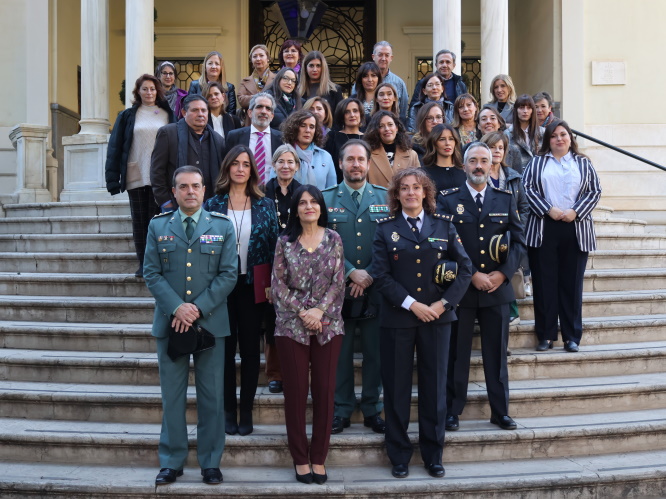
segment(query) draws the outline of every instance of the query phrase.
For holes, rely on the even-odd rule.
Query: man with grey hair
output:
[[[490,422],[506,430],[516,429],[517,425],[509,415],[509,391],[507,361],[507,349],[509,326],[509,303],[515,299],[510,281],[517,269],[526,250],[523,231],[515,200],[510,191],[499,189],[488,183],[489,174],[492,163],[492,154],[487,144],[473,141],[467,148],[464,158],[464,169],[468,180],[461,187],[440,191],[437,205],[438,211],[450,215],[473,266],[471,284],[459,304],[457,323],[452,327],[447,378],[447,405],[446,430],[454,431],[459,429],[459,417],[466,403],[474,326],[477,318],[480,326],[484,374],[491,411]]]
[[[440,74],[445,80],[445,88],[446,100],[454,103],[456,98],[462,94],[467,93],[467,87],[460,75],[453,73],[456,63],[456,54],[448,49],[442,49],[435,55],[435,64],[436,72]],[[419,99],[424,83],[425,77],[416,84],[412,98],[409,105],[411,108]]]
[[[274,152],[282,143],[282,134],[279,130],[271,129],[270,124],[273,119],[276,105],[273,96],[264,92],[253,95],[250,101],[248,113],[251,119],[251,125],[249,126],[230,131],[226,139],[227,151],[236,145],[241,144],[248,146],[253,152],[257,166],[261,184],[265,184],[269,179],[272,170],[270,160]]]

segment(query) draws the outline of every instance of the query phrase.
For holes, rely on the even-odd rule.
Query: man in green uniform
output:
[[[194,166],[183,166],[174,171],[172,192],[179,207],[177,211],[156,216],[149,225],[144,266],[145,281],[156,302],[152,334],[156,339],[163,409],[163,419],[158,452],[161,469],[156,478],[156,485],[172,483],[181,475],[188,453],[188,434],[186,424],[186,401],[190,356],[185,354],[174,361],[167,355],[170,325],[180,332],[186,331],[195,321],[216,336],[215,347],[193,354],[195,373],[198,418],[197,431],[197,455],[204,483],[217,484],[223,480],[219,467],[225,442],[223,391],[224,367],[224,337],[230,335],[226,299],[235,286],[237,275],[237,257],[232,223],[225,215],[208,212],[202,209],[205,188],[202,172]]]
[[[345,275],[348,285],[348,293],[354,297],[369,294],[368,301],[377,315],[380,299],[372,285],[373,279],[365,269],[370,266],[372,255],[372,244],[377,224],[375,220],[383,218],[388,214],[385,188],[367,183],[368,163],[371,151],[365,142],[354,139],[345,143],[340,150],[340,166],[345,180],[338,185],[323,191],[328,213],[329,227],[338,232],[343,241],[345,260]],[[355,330],[359,328],[363,356],[362,373],[362,391],[360,405],[364,418],[364,425],[379,433],[385,433],[385,424],[380,415],[384,404],[380,401],[381,383],[379,352],[379,319],[375,315],[368,318],[355,318],[345,317],[345,334],[337,367],[334,418],[332,424],[332,433],[339,433],[350,425],[350,418],[357,404],[354,389],[354,378],[353,359]]]

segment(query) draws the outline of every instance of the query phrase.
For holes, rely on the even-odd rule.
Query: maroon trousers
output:
[[[325,464],[329,446],[334,406],[334,395],[336,383],[336,369],[343,336],[337,335],[325,345],[321,346],[313,335],[310,339],[310,345],[304,345],[286,337],[276,336],[275,340],[282,370],[286,425],[289,449],[295,465],[316,464]],[[311,445],[308,452],[308,441],[306,433],[306,412],[309,387],[311,378],[311,389],[313,404],[313,417]]]

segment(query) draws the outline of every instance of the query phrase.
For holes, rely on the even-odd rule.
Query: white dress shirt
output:
[[[543,170],[542,177],[543,190],[547,201],[553,206],[558,208],[564,211],[572,207],[576,202],[581,186],[581,175],[578,165],[574,159],[572,154],[569,152],[558,161],[551,153],[547,154],[548,160]]]

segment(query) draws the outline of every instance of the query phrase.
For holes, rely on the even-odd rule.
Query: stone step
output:
[[[500,430],[486,420],[465,421],[458,432],[447,432],[444,462],[482,462],[503,459],[507,460],[596,455],[624,452],[641,452],[664,449],[666,445],[666,409],[653,409],[644,411],[618,412],[598,414],[555,416],[515,419],[519,429],[512,431]],[[0,426],[0,459],[15,462],[66,463],[149,466],[157,466],[157,448],[160,424],[110,423],[50,420],[13,419],[5,418]],[[291,466],[292,459],[288,452],[285,425],[255,425],[253,434],[243,437],[236,435],[227,437],[222,466]],[[388,465],[383,435],[376,434],[361,425],[354,425],[340,434],[332,435],[327,462],[331,466],[346,465]],[[188,428],[190,453],[187,465],[195,466],[196,427],[191,424]],[[418,445],[418,424],[411,423],[408,430],[412,444]]]
[[[162,400],[159,386],[79,384],[32,382],[0,381],[0,418],[23,418],[47,420],[95,421],[121,423],[160,423],[162,419]],[[510,414],[516,417],[537,417],[545,414],[552,415],[583,414],[666,408],[666,378],[660,373],[577,379],[543,379],[510,381]],[[255,397],[253,416],[255,424],[276,425],[285,423],[283,394],[271,394],[266,387],[260,387]],[[469,385],[468,401],[460,420],[486,419],[491,416],[484,383],[475,382]],[[188,389],[188,423],[197,424],[194,386]],[[412,396],[412,420],[416,420],[418,412],[418,398],[415,384]],[[352,422],[361,424],[364,418],[358,410],[352,416]],[[311,423],[311,399],[308,399],[307,423]],[[356,396],[360,401],[360,387]]]
[[[615,210],[611,207],[602,205],[597,205],[594,209],[592,213],[593,213],[593,217],[606,218],[610,218]]]
[[[629,315],[660,314],[664,312],[664,301],[666,297],[666,290],[659,289],[655,290],[634,290],[629,293],[625,291],[614,291],[583,293],[583,317],[622,316]],[[534,320],[533,297],[518,300],[520,319]]]
[[[591,269],[585,272],[584,284],[584,292],[626,291],[630,291],[646,289],[666,289],[666,268],[662,268],[614,269],[602,269]]]
[[[58,273],[18,273],[0,272],[0,295],[32,295],[67,296],[74,295],[92,297],[97,296],[120,297],[147,297],[151,296],[144,280],[136,277],[132,274],[107,274],[73,273],[68,274]]]
[[[145,352],[102,352],[8,349],[0,349],[0,380],[64,383],[85,383],[151,385],[159,385],[156,354]],[[663,372],[666,359],[666,341],[605,345],[584,345],[578,354],[565,352],[559,345],[546,352],[537,352],[532,349],[512,349],[512,355],[508,357],[509,380],[524,380],[628,375]],[[471,357],[470,382],[484,381],[480,351],[474,350]],[[361,359],[356,358],[356,371],[360,371]],[[260,374],[260,383],[265,384],[263,370]],[[414,371],[414,382],[416,382],[416,371]]]
[[[652,233],[648,234],[617,234],[607,233],[605,234],[597,234],[597,245],[599,250],[658,249],[666,249],[666,234],[656,234]]]
[[[113,200],[110,195],[108,201],[59,202],[53,203],[42,203],[8,204],[3,206],[7,218],[26,217],[84,216],[106,216],[129,215],[130,212],[128,200]]]
[[[615,217],[606,219],[607,218],[602,218],[594,217],[595,228],[596,234],[617,233],[628,233],[641,234],[645,232],[646,222],[644,221],[632,219]]]
[[[56,322],[103,322],[124,324],[131,323],[153,323],[154,299],[150,297],[79,297],[69,296],[65,297],[16,295],[12,296],[0,296],[0,320]]]
[[[114,466],[82,464],[0,462],[0,495],[6,499],[22,499],[29,497],[71,498],[76,497],[96,498],[146,497],[178,499],[220,496],[246,499],[260,497],[300,498],[307,497],[343,497],[348,499],[378,497],[402,498],[409,497],[427,497],[469,499],[492,497],[496,499],[575,497],[605,498],[618,497],[661,497],[666,487],[666,478],[663,473],[666,451],[656,450],[644,452],[618,453],[603,455],[485,461],[479,462],[451,462],[446,464],[446,478],[442,480],[433,479],[424,470],[418,451],[412,457],[409,479],[399,480],[392,478],[389,466],[368,465],[354,466],[348,463],[343,466],[327,465],[328,480],[325,486],[305,485],[295,482],[293,467],[272,465],[267,467],[245,466],[229,466],[223,457],[222,468],[224,483],[217,488],[202,484],[200,470],[196,465],[186,468],[175,484],[156,488],[154,484],[157,467],[135,466],[125,463]],[[446,447],[444,455],[451,454]]]
[[[588,258],[587,269],[626,269],[664,267],[666,266],[666,249],[651,249],[649,250],[603,250],[590,253]]]
[[[84,249],[88,252],[95,253],[113,253],[134,252],[135,250],[131,234],[119,234],[0,234],[0,252],[67,252],[73,249]]]
[[[138,269],[138,261],[135,253],[77,253],[73,252],[57,253],[16,253],[2,252],[0,256],[0,269],[5,272],[18,272],[77,273],[117,274],[121,273],[132,274]]]
[[[108,216],[68,216],[44,217],[34,217],[0,218],[0,234],[126,234],[131,233],[131,215],[110,215]]]

